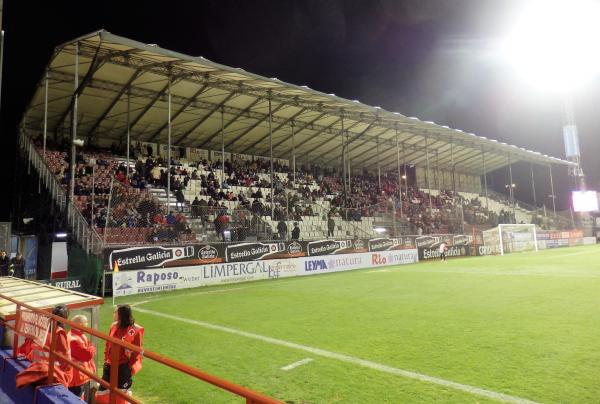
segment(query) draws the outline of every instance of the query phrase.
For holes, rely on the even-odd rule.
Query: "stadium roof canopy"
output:
[[[318,91],[249,73],[241,69],[221,65],[200,57],[194,57],[135,41],[101,30],[58,46],[47,67],[49,79],[48,135],[70,128],[69,117],[74,90],[76,43],[79,47],[78,80],[78,136],[91,138],[97,136],[123,142],[127,132],[127,107],[129,102],[131,139],[167,144],[168,90],[171,79],[172,121],[172,145],[221,150],[221,124],[224,128],[225,151],[230,152],[269,156],[269,98],[272,110],[273,156],[279,158],[291,158],[293,131],[296,160],[336,165],[341,163],[342,141],[344,135],[352,167],[395,167],[398,154],[396,145],[399,141],[401,160],[409,164],[424,164],[428,158],[431,165],[450,170],[453,162],[457,172],[479,175],[488,172],[518,161],[526,161],[544,165],[552,164],[569,165],[567,161],[429,122]],[[42,77],[22,123],[26,129],[43,130],[45,81]]]

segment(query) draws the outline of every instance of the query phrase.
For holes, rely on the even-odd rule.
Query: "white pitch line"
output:
[[[390,272],[390,270],[386,269],[381,269],[383,270],[377,270],[367,271],[364,273],[377,273]]]
[[[190,324],[196,325],[208,329],[215,330],[227,333],[257,340],[276,345],[307,352],[312,354],[353,364],[387,373],[438,385],[503,402],[518,404],[537,404],[536,402],[522,398],[492,391],[439,378],[407,370],[400,369],[363,359],[325,350],[257,334],[196,320],[189,319],[155,311],[138,308],[136,308],[137,311]]]
[[[167,299],[176,298],[184,296],[190,296],[203,295],[223,293],[227,292],[260,287],[264,285],[256,285],[252,286],[248,286],[242,287],[221,289],[204,291],[189,293],[182,294],[161,296],[156,298],[150,298],[150,299],[130,304],[133,306],[138,306],[142,304],[150,303]]]
[[[300,360],[289,365],[282,367],[281,370],[287,371],[293,369],[297,367],[308,363],[314,360],[310,358],[306,358],[301,360]]]

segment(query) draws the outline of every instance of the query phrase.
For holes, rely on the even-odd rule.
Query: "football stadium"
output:
[[[449,403],[595,403],[600,398],[600,263],[597,173],[581,157],[600,144],[592,138],[579,137],[575,114],[576,81],[597,71],[570,70],[569,91],[561,95],[564,153],[557,155],[542,143],[538,150],[498,140],[249,71],[100,29],[56,43],[37,80],[12,133],[16,143],[11,219],[0,223],[0,402],[5,403]],[[535,16],[543,22],[536,33],[555,30],[551,17],[600,16],[596,3],[584,1],[547,3]],[[595,22],[584,18],[568,33],[589,38]],[[537,76],[563,73],[575,64],[564,63]],[[521,46],[527,40],[521,21],[515,18]],[[560,133],[552,135],[546,143],[560,143]],[[576,46],[569,56],[578,63],[580,54]]]

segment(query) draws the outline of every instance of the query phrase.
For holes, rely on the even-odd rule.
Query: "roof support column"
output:
[[[453,205],[455,205],[456,186],[455,171],[454,156],[454,152],[452,138],[450,140],[450,144],[451,164],[452,169],[451,173],[452,187],[453,188],[452,201]]]
[[[537,209],[537,199],[535,185],[535,180],[533,166],[533,162],[531,162],[530,165],[531,178],[532,190],[533,199],[534,205]]]
[[[514,186],[512,172],[512,165],[510,157],[510,155],[508,155],[509,180],[509,184],[510,198],[512,204],[513,218],[516,224],[515,204],[514,191]]]
[[[129,180],[130,166],[130,145],[131,141],[130,136],[131,136],[130,131],[130,91],[128,88],[127,93],[127,112],[126,117],[127,123],[126,156],[126,175]]]
[[[342,169],[343,189],[344,202],[343,205],[345,209],[347,206],[347,189],[346,166],[346,162],[345,155],[346,157],[344,130],[345,130],[344,125],[344,112],[342,109],[341,116],[341,133],[340,131],[341,139],[341,165]],[[347,212],[348,211],[344,210],[343,218],[347,220]]]
[[[274,218],[274,172],[273,155],[272,122],[272,107],[271,94],[269,90],[268,102],[268,106],[269,112],[268,117],[269,137],[270,159],[270,170],[271,192],[271,220],[275,219]]]
[[[167,214],[169,213],[171,208],[170,205],[171,183],[170,185],[171,177],[171,146],[172,124],[171,120],[172,106],[172,93],[171,86],[172,82],[171,78],[171,74],[169,72],[167,89],[168,95],[168,106],[167,129],[168,127],[167,136],[168,141],[167,160],[167,191],[166,189],[167,197]]]
[[[431,193],[430,172],[429,152],[428,143],[428,139],[429,138],[425,137],[426,159],[426,175],[427,183],[429,198],[430,212],[430,216],[432,213],[432,197]]]
[[[291,132],[292,152],[292,157],[291,161],[292,165],[292,188],[296,189],[296,164],[295,143],[295,125],[294,121],[291,121],[291,126],[292,134]]]
[[[556,198],[554,190],[553,178],[552,169],[551,165],[548,165],[549,175],[550,179],[551,191],[552,204],[553,210],[553,212],[556,216],[556,207],[555,198]]]
[[[351,162],[349,157],[348,155],[347,162],[347,171],[348,185],[348,189],[351,194]]]
[[[482,161],[483,167],[484,187],[484,192],[486,204],[486,209],[490,210],[489,209],[488,190],[487,178],[487,174],[485,156],[485,151],[483,147],[482,148]]]
[[[381,181],[381,170],[380,159],[378,158],[377,164],[378,180],[378,184],[379,192],[381,195],[382,190]],[[376,139],[376,148],[378,157],[380,154],[380,150],[379,146],[380,144],[380,140],[379,135]]]
[[[437,150],[435,151],[436,159],[436,164],[434,172],[434,183],[439,191],[440,190],[441,190],[440,182],[439,163],[439,154]]]
[[[402,198],[402,185],[401,166],[400,155],[399,138],[399,134],[397,129],[396,127],[395,133],[396,131],[396,135],[397,167],[398,184],[399,194],[400,216],[401,218],[403,213]],[[404,152],[404,147],[403,150]]]
[[[75,42],[75,46],[74,83],[73,102],[72,109],[71,148],[70,191],[69,189],[70,202],[73,202],[74,196],[76,155],[76,148],[75,141],[77,137],[77,124],[78,102],[78,95],[77,90],[79,85],[78,81],[79,69],[79,42]]]
[[[44,105],[44,109],[43,132],[43,159],[45,159],[46,151],[47,134],[48,112],[48,100],[49,78],[49,73],[46,69],[45,78],[45,82]],[[41,178],[38,187],[38,193],[41,193]]]
[[[222,165],[221,186],[222,190],[225,185],[225,153],[224,132],[224,108],[225,107],[221,106],[221,115],[220,113],[221,121],[221,154]]]

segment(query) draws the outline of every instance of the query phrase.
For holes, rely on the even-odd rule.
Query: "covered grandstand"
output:
[[[93,229],[112,225],[86,227],[92,220],[77,202],[75,190],[76,151],[75,139],[85,140],[86,145],[123,147],[124,154],[111,160],[105,156],[93,155],[93,159],[104,159],[102,179],[108,190],[108,210],[124,200],[137,204],[145,197],[112,180],[116,166],[126,166],[127,177],[141,154],[164,156],[168,173],[175,165],[185,170],[197,168],[197,161],[219,161],[220,167],[210,167],[198,174],[214,173],[221,187],[226,181],[226,164],[263,160],[268,163],[257,177],[272,186],[287,174],[291,194],[302,196],[301,188],[308,185],[303,174],[313,166],[332,168],[341,185],[337,193],[342,195],[341,211],[351,204],[354,178],[366,169],[372,172],[381,193],[384,181],[392,175],[397,185],[390,194],[395,234],[406,234],[408,228],[401,225],[407,204],[393,202],[394,193],[409,200],[408,168],[413,169],[414,186],[422,190],[430,211],[434,210],[432,199],[448,189],[453,204],[460,191],[466,199],[481,197],[486,209],[498,211],[511,209],[513,221],[531,221],[532,215],[517,215],[514,195],[507,202],[493,197],[487,183],[487,174],[505,167],[521,162],[546,167],[552,183],[552,167],[567,167],[574,163],[462,131],[328,94],[215,63],[201,57],[193,57],[135,41],[101,30],[65,43],[56,48],[21,123],[21,143],[47,186],[64,207],[73,206],[69,218],[72,227],[85,235],[88,250],[97,250],[107,244],[132,242],[120,229],[118,237]],[[319,218],[307,230],[308,237],[323,238],[316,228],[325,227],[332,201],[328,200],[310,207]],[[375,220],[361,220],[359,233],[341,225],[342,236],[370,236]],[[270,213],[261,223],[276,234],[276,192],[270,192]],[[150,190],[156,204],[166,203],[165,214],[175,203],[175,194]],[[50,143],[59,144],[64,138],[71,151],[59,153],[46,146]],[[198,192],[193,183],[185,189],[185,198],[188,204]],[[62,177],[70,179],[70,185],[54,178],[60,168],[72,170]],[[175,176],[166,175],[166,189],[171,190]],[[238,194],[256,186],[232,188]],[[192,229],[196,232],[187,241],[194,241],[203,228]],[[317,189],[322,185],[315,179],[308,190]],[[113,227],[130,227],[123,220]],[[151,153],[135,152],[133,148],[146,149]]]

